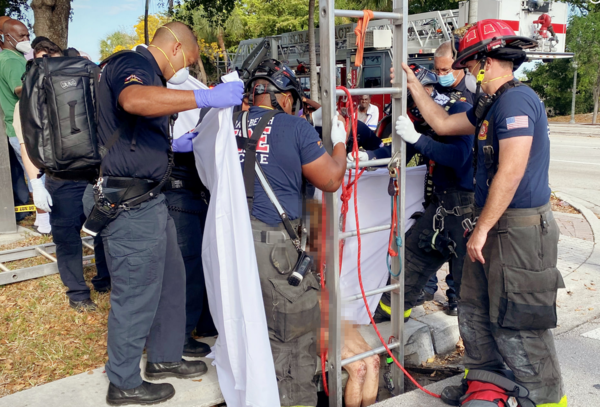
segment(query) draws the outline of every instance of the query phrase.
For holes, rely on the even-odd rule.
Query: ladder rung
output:
[[[89,243],[86,241],[82,241],[83,246],[84,246],[89,249],[94,250],[94,246]]]
[[[357,10],[345,10],[335,9],[334,12],[335,17],[356,18],[360,18],[364,17],[363,11]],[[389,12],[383,12],[373,11],[373,19],[392,19],[396,20],[402,18],[402,14]]]
[[[386,224],[388,225],[384,225],[367,228],[361,229],[360,230],[361,235],[363,235],[388,230],[392,227],[391,226],[390,224]],[[341,233],[339,235],[339,239],[341,240],[350,237],[357,236],[357,231],[349,231],[351,232],[347,232]]]
[[[10,272],[11,270],[7,268],[4,264],[0,263],[0,270],[2,270],[4,272]]]
[[[371,350],[354,356],[346,359],[343,359],[341,363],[342,367],[354,362],[364,359],[368,357],[380,354],[386,352],[386,347],[382,346]],[[400,342],[395,342],[388,345],[388,349],[392,350],[400,346]]]
[[[43,256],[50,260],[54,262],[57,262],[57,259],[42,249],[38,247],[36,247],[35,250]]]
[[[391,160],[391,158],[382,158],[384,159],[379,159],[364,161],[359,161],[359,165],[358,166],[359,168],[372,167],[383,166],[387,166]],[[347,163],[347,168],[356,168],[356,166],[355,162],[350,162],[352,163]]]
[[[370,95],[378,95],[395,94],[399,94],[402,92],[401,88],[395,87],[388,87],[384,88],[358,88],[348,89],[349,93],[353,96]],[[347,94],[342,90],[337,89],[336,92],[336,96],[344,96]]]
[[[400,287],[400,284],[393,284],[384,287],[369,291],[365,292],[365,297],[369,297],[378,294],[387,292],[392,291]],[[343,299],[343,302],[349,302],[357,300],[363,298],[362,293],[347,297]]]

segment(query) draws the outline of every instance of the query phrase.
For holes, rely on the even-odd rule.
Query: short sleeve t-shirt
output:
[[[99,137],[102,144],[107,144],[114,132],[124,123],[128,125],[127,130],[122,132],[121,136],[105,157],[102,164],[103,174],[110,176],[142,178],[158,181],[163,177],[167,169],[170,144],[168,129],[169,116],[151,118],[132,115],[123,110],[118,101],[121,92],[126,88],[133,85],[150,86],[165,86],[165,82],[161,72],[151,53],[146,49],[140,49],[134,52],[124,53],[108,63],[102,72],[99,87]],[[135,133],[135,144],[132,138]]]
[[[26,61],[23,55],[18,52],[11,50],[5,50],[0,53],[0,105],[4,113],[7,133],[8,137],[16,137],[15,131],[13,125],[14,114],[15,106],[19,99],[14,92],[14,89],[22,85],[21,79],[26,69]]]
[[[257,145],[256,161],[260,164],[274,192],[290,219],[298,219],[301,215],[302,189],[302,166],[311,163],[326,153],[318,134],[314,128],[304,119],[286,114],[281,112],[273,118],[266,127]],[[260,184],[259,179],[255,178],[254,198],[252,215],[261,221],[269,225],[274,226],[281,223],[281,218]],[[255,128],[260,119],[269,110],[259,107],[251,107],[249,111],[249,131]],[[245,137],[241,130],[241,114],[235,124],[235,135]],[[238,149],[242,172],[244,167],[245,153],[244,149]]]
[[[489,191],[487,183],[487,173],[484,162],[483,146],[488,138],[493,136],[494,166],[498,164],[499,140],[523,136],[533,137],[531,149],[525,173],[508,208],[535,208],[546,204],[549,200],[551,192],[548,175],[550,156],[550,148],[549,129],[544,104],[532,89],[526,86],[519,86],[508,90],[499,97],[488,113],[477,137],[478,141],[478,158],[476,178],[476,191],[475,198],[477,206],[484,207]],[[473,110],[466,113],[471,123],[475,125],[476,120]]]

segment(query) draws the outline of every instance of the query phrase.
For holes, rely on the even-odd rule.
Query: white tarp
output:
[[[358,195],[359,223],[361,229],[383,225],[391,223],[391,199],[387,191],[390,178],[387,169],[380,169],[370,172],[364,172],[357,183]],[[390,231],[387,230],[361,236],[361,264],[362,278],[365,291],[369,291],[385,286],[389,275],[386,260]],[[350,237],[345,241],[340,282],[341,297],[345,298],[360,293],[357,262],[358,241],[356,237]],[[414,212],[423,210],[425,166],[407,168],[405,192],[406,218],[406,231],[415,222],[410,217]],[[370,321],[362,298],[343,305],[343,318],[358,324],[369,324]],[[346,232],[356,230],[353,197],[349,202],[349,209],[346,218]],[[367,298],[371,311],[374,312],[381,297],[381,293]]]
[[[213,350],[214,360],[222,393],[229,407],[248,406],[271,407],[280,405],[274,365],[269,342],[268,333],[244,185],[232,123],[232,108],[222,109],[211,109],[197,129],[199,133],[193,142],[196,164],[201,180],[212,193],[204,233],[202,255],[210,310],[219,334]],[[223,77],[224,82],[238,80],[237,72]]]

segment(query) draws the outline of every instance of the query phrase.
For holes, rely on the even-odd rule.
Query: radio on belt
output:
[[[288,279],[288,283],[293,286],[298,286],[302,282],[305,275],[309,271],[313,261],[312,257],[305,252],[303,250],[300,254],[297,262],[293,269],[292,273]]]

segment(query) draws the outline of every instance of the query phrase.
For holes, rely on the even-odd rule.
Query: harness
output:
[[[489,371],[481,370],[469,370],[464,380],[467,384],[467,389],[466,393],[460,400],[461,406],[466,407],[535,407],[535,403],[529,398],[529,390],[506,376]]]

